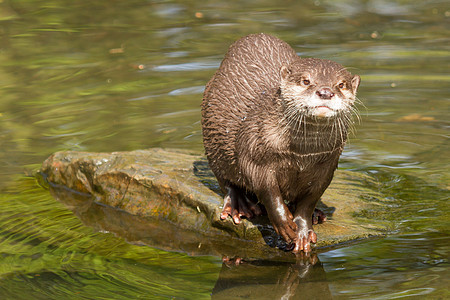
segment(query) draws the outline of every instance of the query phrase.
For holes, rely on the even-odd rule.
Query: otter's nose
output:
[[[322,99],[328,100],[332,98],[334,95],[334,94],[331,89],[327,88],[321,88],[320,90],[316,91],[316,94]]]

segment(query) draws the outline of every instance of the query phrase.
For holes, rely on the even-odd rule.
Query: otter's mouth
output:
[[[335,115],[336,115],[336,110],[333,109],[327,106],[322,105],[320,106],[316,106],[311,108],[312,115],[323,118],[331,117]]]

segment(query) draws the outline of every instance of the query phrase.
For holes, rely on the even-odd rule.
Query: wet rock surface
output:
[[[230,218],[220,221],[222,199],[220,190],[204,156],[180,150],[154,148],[128,152],[94,153],[67,151],[54,153],[43,164],[39,173],[43,184],[47,184],[55,198],[66,204],[85,224],[98,230],[112,232],[123,237],[130,242],[149,245],[166,250],[183,252],[195,255],[224,255],[232,257],[267,259],[289,259],[293,254],[281,251],[285,246],[284,242],[276,235],[267,218],[263,216],[235,225]],[[371,177],[363,174],[337,170],[332,183],[317,206],[327,214],[328,219],[324,224],[313,225],[318,237],[317,250],[344,243],[385,234],[386,224],[364,218],[367,211],[383,209],[381,202],[382,196],[368,186],[377,186]]]

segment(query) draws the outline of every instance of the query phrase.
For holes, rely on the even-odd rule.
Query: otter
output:
[[[332,61],[314,58],[300,58],[286,42],[267,34],[251,34],[238,40],[231,45],[220,66],[206,86],[202,103],[202,129],[205,152],[210,166],[225,196],[221,219],[231,216],[235,224],[241,223],[241,217],[249,218],[261,214],[263,205],[276,232],[281,235],[293,252],[311,252],[311,243],[316,243],[317,237],[312,227],[315,206],[330,183],[347,139],[348,131],[351,125],[360,77],[352,74],[341,65]],[[321,221],[325,215],[319,215]]]

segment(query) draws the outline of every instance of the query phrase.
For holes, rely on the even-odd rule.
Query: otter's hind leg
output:
[[[226,192],[224,199],[223,209],[220,216],[222,220],[226,219],[228,215],[231,216],[235,224],[239,224],[241,221],[241,217],[250,218],[261,214],[261,209],[258,205],[256,199],[252,195],[248,194],[241,188],[239,188],[233,185],[224,185],[224,189]]]
[[[315,208],[312,217],[312,221],[313,225],[325,223],[323,222],[327,221],[327,217],[325,213],[322,210]]]

